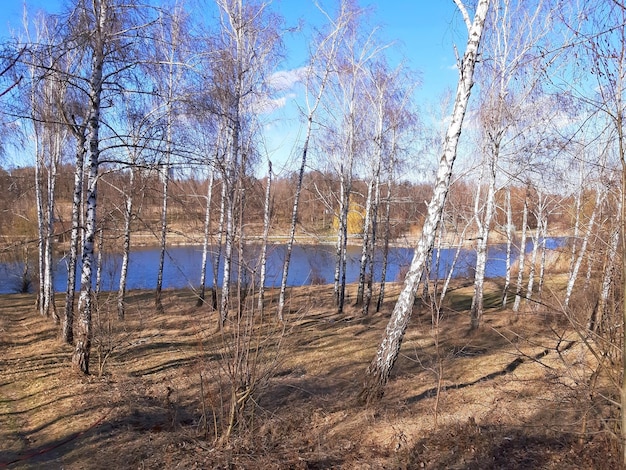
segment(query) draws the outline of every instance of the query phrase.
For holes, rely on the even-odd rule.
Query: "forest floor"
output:
[[[497,306],[500,296],[497,285],[489,283],[483,325],[476,331],[468,331],[471,287],[458,285],[449,295],[437,328],[432,327],[433,310],[424,303],[416,306],[401,352],[381,402],[365,408],[356,401],[366,369],[374,355],[400,287],[390,285],[388,299],[381,311],[364,317],[353,304],[355,286],[349,286],[348,306],[343,314],[336,314],[332,299],[332,286],[313,286],[291,289],[284,326],[267,314],[262,325],[246,331],[246,314],[238,325],[229,324],[221,334],[216,328],[216,316],[208,306],[196,307],[196,298],[191,291],[164,291],[164,313],[156,314],[152,292],[130,292],[125,321],[117,320],[114,298],[100,297],[94,321],[94,339],[90,376],[82,376],[71,369],[71,348],[58,340],[58,326],[36,314],[33,295],[0,295],[0,468],[23,469],[174,469],[396,469],[619,469],[619,450],[613,431],[618,411],[611,403],[617,392],[603,374],[590,374],[599,368],[589,349],[599,350],[590,338],[583,342],[562,315],[536,303],[517,314]],[[250,366],[243,375],[256,387],[230,437],[226,440],[232,371],[235,364]],[[268,292],[268,311],[274,312],[275,292]]]

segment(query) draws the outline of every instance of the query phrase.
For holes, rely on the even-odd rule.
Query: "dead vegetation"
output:
[[[70,369],[71,348],[60,343],[53,323],[35,314],[33,295],[1,295],[0,299],[0,468],[178,468],[381,469],[385,468],[470,469],[526,468],[530,469],[619,468],[616,391],[606,362],[590,353],[589,347],[564,318],[540,305],[517,315],[491,304],[480,330],[470,333],[466,305],[472,291],[459,286],[448,294],[448,302],[439,313],[439,328],[433,328],[433,311],[425,304],[416,305],[410,330],[382,402],[368,409],[355,405],[360,384],[386,324],[394,299],[390,297],[381,314],[360,317],[360,309],[349,307],[343,315],[333,313],[331,286],[310,286],[291,290],[285,330],[267,314],[275,310],[268,306],[257,335],[232,336],[233,322],[224,333],[215,330],[216,318],[208,307],[196,308],[192,292],[165,291],[163,316],[154,313],[152,292],[130,293],[126,320],[120,322],[115,318],[115,301],[101,298],[94,345],[100,373],[84,378]],[[228,344],[236,337],[249,341],[248,367],[242,377],[259,378],[225,440],[232,403],[252,384],[241,382],[233,390],[228,370],[236,355]],[[269,292],[268,303],[273,304],[275,292]]]

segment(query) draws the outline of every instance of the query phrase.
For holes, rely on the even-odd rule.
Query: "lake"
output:
[[[288,280],[289,287],[310,284],[312,279],[322,279],[327,283],[332,283],[334,276],[334,245],[297,245],[293,248]],[[202,256],[202,246],[174,246],[167,249],[164,268],[163,288],[199,287]],[[156,287],[159,253],[159,248],[136,248],[131,252],[127,283],[127,289],[152,289]],[[286,251],[286,245],[268,245],[266,286],[280,286],[283,261]],[[397,281],[401,273],[405,272],[411,261],[413,254],[413,248],[394,247],[390,249],[386,281]],[[105,253],[103,257],[103,265],[101,287],[103,291],[117,290],[122,258],[119,253]],[[0,294],[14,293],[18,288],[23,265],[19,263],[0,263]],[[486,278],[501,277],[505,275],[506,245],[493,245],[489,248],[486,272]],[[474,249],[462,249],[454,270],[454,277],[472,277],[476,256]],[[348,254],[346,274],[348,283],[358,281],[361,247],[348,247]],[[258,245],[248,245],[244,254],[245,263],[242,267],[250,279],[257,273],[260,249]],[[439,254],[438,273],[432,267],[430,276],[443,278],[447,275],[457,248],[445,248]],[[67,283],[67,263],[65,258],[58,258],[55,265],[54,286],[56,292],[65,292]],[[546,245],[550,249],[555,249],[565,244],[566,238],[549,238]],[[380,282],[381,256],[378,252],[375,259],[375,281]],[[207,268],[207,286],[212,286],[212,263]],[[525,246],[527,251],[532,250],[532,241]],[[436,250],[433,257],[433,266],[437,256]]]

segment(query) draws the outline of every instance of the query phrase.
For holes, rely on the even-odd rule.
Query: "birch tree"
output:
[[[570,86],[573,94],[591,110],[590,112],[600,116],[598,120],[600,126],[611,136],[610,143],[605,149],[616,158],[621,180],[620,226],[621,250],[621,288],[622,294],[620,312],[622,330],[620,336],[622,355],[620,396],[621,402],[620,436],[623,466],[626,466],[626,348],[624,339],[626,320],[626,275],[626,205],[623,200],[626,195],[626,143],[624,139],[624,122],[626,111],[626,5],[623,0],[600,1],[593,5],[586,5],[582,12],[573,11],[572,27],[583,40],[580,43],[588,66],[578,88]],[[573,272],[577,269],[578,257],[576,257],[573,266]]]
[[[204,304],[205,300],[206,286],[206,275],[209,253],[210,232],[211,224],[211,207],[215,176],[214,169],[210,167],[207,185],[207,192],[205,200],[206,202],[203,235],[203,243],[201,268],[200,283],[200,292],[197,304],[198,307]],[[216,289],[215,284],[212,289]]]
[[[473,77],[483,30],[490,5],[490,0],[478,0],[472,21],[467,10],[460,0],[454,0],[461,13],[468,31],[468,39],[463,57],[458,65],[460,75],[453,110],[437,172],[435,186],[419,241],[402,289],[376,354],[366,372],[366,377],[360,396],[362,402],[369,403],[382,397],[389,375],[398,356],[403,337],[409,322],[416,293],[428,256],[432,249],[448,191],[459,139],[461,134],[463,121],[469,100],[473,83]]]
[[[528,204],[528,186],[524,194],[522,219],[521,236],[519,245],[518,266],[518,273],[516,283],[516,287],[515,298],[513,308],[513,312],[518,312],[521,304],[522,290],[522,286],[525,266],[526,252],[526,246],[528,223],[528,215],[529,211]]]
[[[102,0],[93,2],[91,11],[87,9],[88,5],[84,5],[82,13],[93,31],[93,42],[89,44],[92,62],[90,73],[87,79],[89,88],[89,99],[87,124],[88,140],[88,159],[86,223],[83,241],[81,283],[78,307],[79,313],[79,321],[74,353],[72,359],[74,366],[85,374],[89,374],[89,363],[92,335],[92,282],[96,225],[97,186],[99,159],[99,141],[101,102],[104,78],[104,68],[107,49],[106,42],[111,39],[109,35],[109,28],[112,21],[112,6],[109,0]]]
[[[377,27],[366,32],[362,12],[355,9],[352,4],[352,18],[344,35],[333,67],[337,72],[332,77],[327,98],[324,104],[324,117],[333,125],[326,125],[325,132],[321,137],[325,142],[323,149],[339,176],[340,189],[337,198],[336,227],[337,225],[334,285],[334,294],[338,312],[343,312],[345,300],[349,213],[358,216],[354,212],[356,205],[352,198],[354,176],[358,158],[364,154],[365,140],[364,124],[367,119],[366,82],[365,68],[370,61],[382,54],[387,45],[380,43],[376,37]]]
[[[267,76],[277,62],[282,42],[280,31],[281,19],[271,12],[267,3],[245,2],[241,0],[217,0],[220,13],[219,31],[216,33],[213,68],[217,112],[225,121],[225,145],[228,150],[225,156],[222,169],[224,228],[224,249],[221,304],[220,309],[220,324],[224,323],[231,307],[231,282],[233,278],[234,246],[236,239],[237,220],[236,207],[242,202],[239,198],[243,175],[242,171],[246,168],[246,148],[253,140],[250,133],[255,128],[253,111],[267,88]]]
[[[262,314],[264,310],[265,288],[267,261],[267,246],[270,228],[271,208],[271,194],[272,172],[272,162],[268,158],[268,173],[266,186],[265,190],[264,205],[263,230],[260,260],[260,270],[258,294],[258,309]]]
[[[412,86],[402,87],[403,77],[399,84],[400,89],[396,90],[396,93],[392,93],[393,99],[387,110],[388,128],[385,133],[385,153],[384,166],[385,180],[384,211],[382,215],[382,226],[380,231],[382,237],[381,270],[381,279],[378,290],[378,296],[376,304],[376,312],[380,311],[384,300],[388,262],[389,248],[391,233],[391,210],[393,193],[392,189],[398,168],[402,164],[402,160],[414,142],[412,134],[420,125],[417,115],[410,109]],[[413,77],[413,83],[417,85],[417,80]]]
[[[194,57],[189,48],[190,38],[188,32],[188,19],[182,3],[176,3],[169,11],[161,10],[156,27],[157,32],[155,38],[153,79],[157,88],[157,99],[161,102],[165,131],[165,139],[164,154],[158,165],[162,188],[161,213],[159,242],[160,246],[155,295],[155,306],[158,312],[163,312],[162,298],[163,274],[167,241],[168,223],[168,197],[172,168],[171,164],[175,147],[174,140],[176,127],[183,112],[181,108],[181,102],[189,97],[186,84],[188,72]],[[180,135],[176,140],[180,143]]]
[[[610,236],[607,243],[602,272],[602,277],[600,295],[597,306],[590,316],[588,327],[590,331],[596,332],[601,330],[603,325],[604,320],[608,312],[610,291],[614,286],[616,273],[618,266],[618,252],[620,237],[620,224],[614,221],[610,228]],[[623,198],[619,192],[616,196],[615,213],[621,214]]]
[[[67,140],[67,129],[58,117],[60,110],[65,106],[67,83],[55,68],[67,66],[67,60],[55,53],[55,42],[59,38],[52,32],[57,28],[54,17],[42,14],[35,19],[35,38],[31,38],[28,24],[25,24],[26,35],[29,41],[28,52],[19,59],[27,66],[21,72],[28,77],[28,86],[23,88],[25,92],[24,103],[28,110],[19,112],[31,123],[31,139],[34,156],[34,183],[38,233],[38,260],[39,284],[37,301],[40,314],[44,316],[51,316],[57,324],[59,320],[54,300],[53,275],[54,226],[57,173]]]
[[[474,281],[474,294],[470,313],[472,330],[478,327],[483,313],[483,295],[488,243],[492,220],[495,212],[495,199],[500,159],[508,153],[517,154],[520,146],[515,141],[523,138],[529,126],[541,125],[541,120],[535,121],[523,118],[533,107],[528,104],[539,100],[540,84],[543,79],[543,56],[535,57],[534,52],[553,29],[552,20],[553,15],[548,1],[519,2],[504,0],[492,9],[488,20],[491,26],[484,40],[484,54],[488,59],[481,71],[481,101],[480,105],[481,139],[484,158],[483,179],[486,190],[484,201],[476,198],[475,219],[477,227],[476,262]]]
[[[364,165],[368,170],[368,180],[367,194],[365,199],[363,233],[357,296],[357,305],[362,303],[362,314],[367,315],[372,296],[372,290],[374,275],[374,260],[378,234],[379,210],[381,199],[381,187],[384,168],[393,175],[398,157],[400,147],[415,145],[420,123],[417,115],[410,107],[410,97],[419,83],[419,79],[401,65],[391,70],[384,58],[375,58],[366,69],[368,73],[368,99],[374,112],[370,114],[370,145],[372,158]]]
[[[74,367],[88,375],[92,333],[94,246],[96,231],[97,190],[99,175],[100,153],[100,135],[103,105],[103,95],[109,84],[121,79],[121,72],[129,69],[129,56],[136,38],[136,32],[144,27],[133,8],[120,3],[116,0],[78,0],[70,16],[69,27],[70,38],[86,50],[88,61],[77,80],[86,92],[84,99],[86,112],[87,150],[87,167],[85,225],[82,247],[82,266],[78,306],[79,316],[78,327],[75,336],[75,347],[72,359]]]
[[[63,113],[64,120],[73,134],[75,142],[74,159],[74,179],[71,220],[71,229],[67,267],[68,274],[63,321],[63,338],[66,343],[73,344],[74,334],[73,330],[77,264],[79,253],[79,242],[81,238],[82,228],[80,223],[83,204],[83,191],[85,171],[84,167],[87,150],[86,144],[87,140],[87,122],[83,111],[78,118],[73,114]]]
[[[385,107],[387,95],[387,80],[391,81],[394,79],[385,74],[382,63],[378,68],[376,62],[368,68],[371,77],[369,89],[373,88],[371,100],[375,113],[373,135],[373,156],[372,169],[368,184],[364,210],[365,214],[362,235],[362,242],[356,305],[362,305],[362,314],[367,316],[372,293],[374,248],[376,241],[376,228],[380,185],[381,169],[383,161],[383,154],[385,146],[383,142],[385,130]],[[369,277],[366,271],[369,267]]]
[[[502,293],[502,306],[504,309],[507,305],[508,299],[508,292],[511,280],[511,259],[513,235],[513,222],[511,202],[511,189],[509,185],[507,185],[505,198],[506,224],[506,247],[505,270],[505,281]]]
[[[136,199],[137,193],[142,194],[141,190],[137,188],[137,173],[149,166],[149,154],[153,154],[162,139],[160,128],[154,121],[158,120],[159,108],[150,106],[150,100],[132,93],[125,93],[122,100],[124,108],[120,112],[119,124],[120,130],[116,137],[120,146],[126,154],[126,161],[123,162],[128,174],[128,182],[125,188],[119,188],[124,195],[124,203],[119,209],[123,217],[122,250],[122,257],[117,296],[117,303],[118,319],[125,318],[127,282],[130,258],[132,231],[133,224],[140,210],[137,206]]]
[[[321,37],[312,53],[306,78],[306,93],[305,97],[307,110],[305,135],[302,147],[300,166],[293,204],[290,229],[283,266],[277,313],[279,320],[283,321],[283,314],[288,275],[298,218],[298,209],[311,138],[315,116],[323,96],[344,34],[349,23],[353,19],[355,12],[349,9],[346,2],[341,2],[340,10],[336,19],[334,19],[316,4],[329,22],[329,31],[327,35]]]

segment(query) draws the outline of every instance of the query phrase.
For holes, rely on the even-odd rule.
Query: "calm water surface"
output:
[[[289,286],[299,286],[321,281],[333,283],[335,262],[334,247],[329,245],[300,245],[293,248],[288,280]],[[202,246],[181,246],[167,248],[164,269],[163,288],[199,287],[202,253]],[[159,248],[138,248],[131,251],[127,283],[128,289],[152,289],[156,287],[159,253]],[[101,290],[117,290],[122,259],[121,253],[105,253],[103,259]],[[390,249],[386,281],[396,281],[409,265],[413,255],[413,248],[394,247]],[[266,286],[279,286],[282,274],[282,267],[286,249],[286,245],[269,245]],[[16,292],[20,283],[23,263],[0,263],[0,294]],[[486,277],[499,277],[505,275],[506,245],[495,245],[489,248]],[[456,248],[447,248],[434,253],[431,277],[446,277],[456,253]],[[476,256],[473,249],[462,249],[454,269],[454,277],[472,277]],[[242,272],[250,279],[258,275],[260,248],[254,244],[246,247]],[[348,283],[358,280],[361,247],[349,247],[346,274]],[[66,291],[67,279],[67,258],[58,258],[55,265],[54,285],[56,292]],[[551,238],[546,241],[549,249],[554,249],[564,244],[565,239]],[[375,280],[380,282],[381,256],[378,252],[375,261]],[[207,286],[213,286],[212,262],[207,268]],[[532,242],[528,242],[526,250],[532,249]],[[217,280],[221,285],[221,275]],[[36,272],[33,266],[30,272]]]

